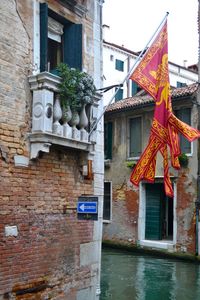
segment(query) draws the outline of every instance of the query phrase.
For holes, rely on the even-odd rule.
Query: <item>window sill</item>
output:
[[[50,133],[36,132],[29,134],[29,140],[31,144],[31,159],[33,159],[37,157],[39,153],[39,151],[45,152],[49,152],[51,145],[57,145],[62,146],[68,148],[75,149],[87,152],[93,152],[94,144],[84,141],[80,141],[73,139],[67,138]]]
[[[128,161],[136,161],[136,162],[141,158],[139,157],[129,157],[125,160]]]
[[[103,218],[103,222],[104,224],[108,224],[112,223],[112,220],[104,220]]]

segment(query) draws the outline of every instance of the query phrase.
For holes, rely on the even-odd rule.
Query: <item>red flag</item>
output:
[[[170,89],[168,65],[168,51],[167,28],[167,21],[165,21],[164,25],[151,46],[145,54],[141,61],[134,71],[130,78],[136,82],[154,98],[155,102],[155,108],[150,137],[149,142],[140,159],[134,169],[131,175],[130,180],[133,184],[138,185],[141,179],[145,179],[151,182],[154,182],[157,152],[160,151],[163,157],[164,175],[165,194],[173,198],[173,190],[169,174],[168,157],[168,145],[171,152],[171,163],[174,168],[179,169],[180,167],[178,157],[180,154],[180,150],[178,132],[181,132],[190,142],[196,138],[200,137],[200,133],[195,129],[177,119],[172,112]]]

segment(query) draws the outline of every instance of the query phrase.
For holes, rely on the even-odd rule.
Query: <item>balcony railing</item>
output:
[[[94,123],[97,119],[98,102],[100,99],[100,94],[95,95],[93,104],[84,105],[78,115],[79,120],[74,123],[72,121],[67,121],[65,115],[65,111],[61,108],[59,96],[58,85],[60,81],[60,77],[47,72],[44,72],[39,74],[30,76],[29,79],[30,88],[33,93],[32,116],[32,131],[29,135],[31,150],[31,158],[37,158],[39,151],[48,152],[51,145],[58,145],[70,148],[77,149],[88,152],[92,152],[95,144],[96,130],[89,136],[89,133]]]

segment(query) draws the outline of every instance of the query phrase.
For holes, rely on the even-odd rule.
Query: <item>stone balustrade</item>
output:
[[[83,104],[81,110],[78,112],[71,111],[70,107],[61,108],[58,86],[61,78],[48,72],[44,72],[29,77],[30,88],[33,94],[32,111],[32,131],[29,135],[29,137],[31,148],[31,158],[36,158],[40,151],[49,152],[49,149],[52,144],[60,145],[66,147],[73,148],[89,152],[92,152],[94,147],[96,134],[94,130],[91,135],[89,135],[91,128],[97,119],[98,107],[98,102],[100,99],[100,95],[96,94],[94,98],[94,104]]]

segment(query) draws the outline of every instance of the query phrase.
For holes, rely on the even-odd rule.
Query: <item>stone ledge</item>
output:
[[[39,153],[39,151],[45,152],[49,152],[50,146],[53,145],[58,145],[73,149],[81,150],[89,153],[93,152],[94,145],[92,143],[84,141],[78,141],[73,139],[67,138],[50,133],[34,132],[36,133],[30,133],[28,136],[29,140],[31,144],[31,157],[29,158],[33,159],[37,157]]]

